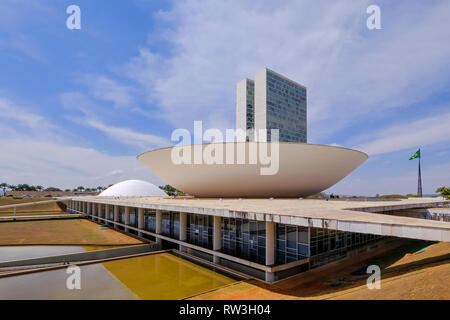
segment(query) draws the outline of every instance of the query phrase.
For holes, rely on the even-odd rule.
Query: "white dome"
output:
[[[107,197],[116,196],[126,196],[130,197],[147,196],[168,196],[165,192],[156,186],[148,182],[140,180],[128,180],[115,184],[105,190],[98,195]]]

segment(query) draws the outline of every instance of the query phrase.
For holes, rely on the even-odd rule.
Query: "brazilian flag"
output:
[[[409,160],[414,160],[412,159],[420,158],[420,148],[417,152],[416,150],[416,153],[412,156],[411,157]]]

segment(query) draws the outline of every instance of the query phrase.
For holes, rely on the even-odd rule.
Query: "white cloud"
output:
[[[133,95],[133,88],[129,86],[125,86],[110,78],[102,75],[89,75],[84,75],[83,82],[88,85],[92,93],[95,98],[113,103],[115,107],[130,107],[134,102]]]
[[[175,1],[171,9],[158,15],[163,29],[159,37],[153,33],[150,38],[165,41],[171,52],[167,56],[148,49],[141,49],[139,56],[131,59],[125,70],[129,77],[138,81],[145,89],[150,102],[156,102],[165,116],[173,125],[187,127],[195,120],[204,119],[207,125],[221,128],[234,126],[234,88],[236,81],[251,76],[265,65],[302,83],[308,87],[308,109],[309,135],[313,141],[326,137],[356,121],[382,114],[383,110],[391,108],[403,108],[426,97],[446,85],[450,68],[450,47],[445,39],[450,38],[450,30],[447,25],[447,17],[450,11],[450,3],[445,1],[429,3],[399,3],[381,5],[383,30],[368,31],[366,27],[366,9],[371,1],[337,1],[333,2],[297,1],[260,2],[256,5],[254,1],[225,2],[221,1]]]
[[[119,127],[105,124],[103,121],[99,120],[99,116],[96,114],[102,115],[101,107],[94,101],[82,93],[76,92],[66,92],[60,96],[62,103],[64,107],[71,110],[80,111],[83,115],[83,117],[73,116],[66,116],[67,119],[81,125],[94,128],[106,134],[111,138],[126,145],[136,146],[142,149],[147,149],[151,147],[164,147],[170,145],[170,141],[163,137],[151,134],[143,133],[124,127]]]
[[[137,161],[136,157],[125,155],[117,156],[98,151],[92,148],[78,145],[64,138],[64,130],[50,122],[41,115],[31,112],[11,101],[0,97],[0,144],[2,148],[0,155],[0,174],[1,180],[11,184],[27,183],[64,188],[72,188],[79,185],[94,187],[100,185],[106,186],[127,179],[142,179],[159,184],[163,183],[147,169]],[[123,128],[110,128],[100,123],[96,123],[100,128],[112,135],[116,135],[118,139],[130,139],[137,143],[155,143],[160,142],[157,137],[149,135],[141,135]],[[78,96],[73,93],[68,95],[72,98]]]
[[[20,107],[15,104],[9,100],[0,97],[0,120],[15,121],[19,123],[23,124],[30,128],[35,129],[42,128],[44,121],[46,124],[46,120],[42,116],[35,114]]]
[[[371,155],[385,153],[434,144],[437,143],[450,141],[450,112],[431,117],[397,125],[381,130],[373,134],[367,142],[362,143],[354,148],[361,150]]]
[[[106,125],[100,121],[92,119],[87,118],[81,122],[86,125],[90,126],[107,134],[112,138],[125,144],[137,146],[144,149],[150,146],[156,146],[161,147],[170,145],[170,142],[166,139],[159,136],[149,134],[145,134],[137,132],[128,128],[124,128],[111,126]]]
[[[141,165],[134,156],[112,156],[90,148],[81,147],[63,143],[59,143],[23,136],[15,139],[6,139],[0,138],[0,143],[7,152],[0,153],[0,175],[3,180],[11,184],[26,183],[65,188],[72,188],[79,185],[94,187],[100,185],[106,186],[112,183],[116,183],[128,179],[143,179],[158,184],[163,183]]]
[[[377,194],[417,194],[417,168],[415,165],[409,174],[395,175],[387,175],[381,173],[363,177],[357,173],[353,173],[337,184],[326,191],[328,193],[332,193],[346,195],[360,195],[373,196]],[[429,165],[426,163],[422,163],[422,177],[423,193],[428,194],[434,194],[436,189],[441,186],[448,186],[450,179],[450,164]]]

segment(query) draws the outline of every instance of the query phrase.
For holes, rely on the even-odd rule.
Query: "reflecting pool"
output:
[[[197,294],[235,282],[236,280],[168,253],[160,253],[143,256],[117,260],[96,264],[80,266],[81,289],[67,290],[66,283],[70,275],[66,273],[67,269],[60,269],[11,277],[0,278],[0,299],[179,299]]]

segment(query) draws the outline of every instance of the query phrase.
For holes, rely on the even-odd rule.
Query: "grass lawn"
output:
[[[17,215],[35,214],[52,213],[62,213],[63,210],[57,203],[53,202],[54,203],[30,204],[29,206],[17,207],[16,212]],[[21,204],[33,202],[40,202],[44,201],[53,200],[53,198],[31,198],[15,199],[7,197],[0,197],[0,215],[12,215],[14,212],[14,208],[6,208],[2,209],[1,206],[17,204]]]
[[[42,211],[18,211],[16,212],[16,216],[26,216],[31,215],[29,216],[36,215],[57,215],[65,213],[60,210],[58,211],[52,211],[44,210]],[[0,211],[0,217],[5,216],[12,216],[14,215],[14,211]]]
[[[143,242],[116,231],[108,228],[103,228],[99,225],[85,219],[59,219],[55,220],[37,220],[6,222],[0,222],[0,245],[101,245],[117,245],[138,244]]]
[[[0,206],[7,205],[25,203],[31,202],[46,201],[54,199],[52,198],[47,198],[49,197],[43,198],[28,198],[16,199],[9,197],[0,197]]]

